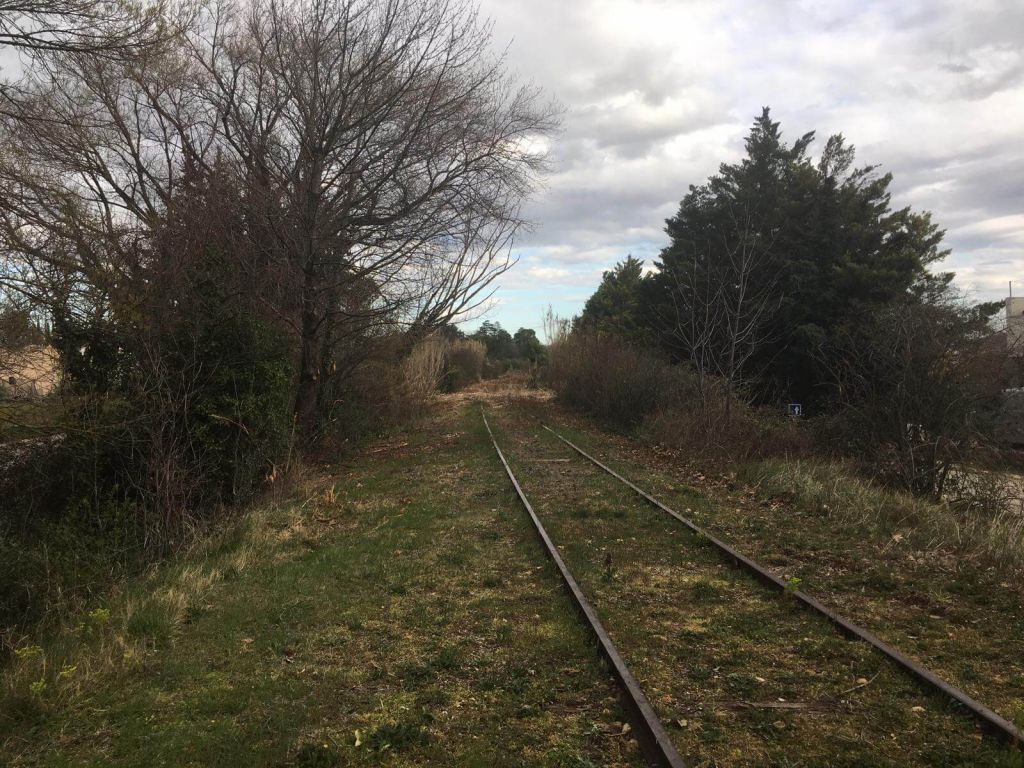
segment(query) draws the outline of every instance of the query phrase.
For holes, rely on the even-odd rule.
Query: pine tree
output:
[[[698,188],[693,185],[665,229],[670,238],[645,289],[664,344],[682,359],[694,359],[692,341],[678,332],[678,306],[694,301],[736,303],[736,254],[745,254],[750,289],[766,295],[766,309],[756,334],[757,346],[743,363],[743,378],[752,385],[752,394],[764,401],[792,400],[823,403],[829,396],[829,351],[838,332],[865,314],[899,301],[911,301],[948,284],[951,275],[932,275],[928,269],[948,253],[941,249],[943,234],[926,213],[892,209],[889,188],[893,178],[871,165],[853,169],[854,150],[841,135],[831,136],[816,164],[808,153],[816,135],[808,132],[789,146],[765,107],[746,140],[746,156],[737,164],[722,164],[718,173]],[[709,317],[724,313],[718,305],[708,307]],[[717,332],[729,334],[727,325]]]
[[[578,327],[614,334],[631,341],[642,341],[648,338],[650,321],[644,309],[643,282],[643,262],[629,255],[625,260],[616,264],[613,269],[604,272],[599,287],[586,303],[583,311],[577,320]]]

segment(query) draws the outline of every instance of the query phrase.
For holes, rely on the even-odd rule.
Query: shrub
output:
[[[289,409],[290,363],[279,341],[261,321],[238,312],[210,314],[205,322],[171,329],[160,340],[159,367],[133,385],[131,401],[118,391],[90,392],[85,380],[76,379],[78,395],[65,399],[60,435],[0,445],[0,656],[6,640],[45,616],[52,620],[117,577],[184,543],[197,526],[206,526],[230,503],[250,497],[286,450],[291,421]]]
[[[398,337],[378,339],[359,355],[358,362],[347,369],[336,374],[331,383],[330,409],[325,422],[322,448],[335,450],[346,444],[359,441],[389,425],[399,423],[414,415],[417,407],[409,402],[408,391],[404,385],[404,374],[397,349]]]
[[[447,353],[447,368],[444,379],[443,386],[445,391],[457,391],[479,381],[483,376],[486,353],[486,345],[481,341],[474,339],[458,339],[450,342]]]
[[[248,498],[283,459],[288,450],[293,418],[291,411],[291,387],[294,371],[284,339],[269,325],[255,318],[238,315],[224,321],[209,338],[203,352],[205,358],[218,360],[194,404],[192,430],[207,457],[209,475],[217,500],[234,502]]]
[[[447,377],[447,360],[451,342],[439,335],[428,336],[402,355],[409,342],[400,333],[368,339],[355,356],[358,362],[343,370],[338,370],[331,380],[331,406],[325,431],[327,448],[337,448],[338,444],[359,441],[372,434],[399,426],[419,417],[429,408],[432,397],[440,389]]]
[[[718,398],[677,403],[648,417],[641,427],[641,433],[654,441],[706,459],[740,461],[779,456],[797,457],[809,455],[814,447],[812,437],[803,426],[782,414],[767,408],[755,408],[733,401],[727,416],[724,396]]]
[[[249,307],[231,299],[217,269],[224,266],[211,258],[209,275],[175,299],[149,304],[149,322],[126,335],[113,324],[66,317],[57,322],[54,342],[62,357],[62,389],[45,402],[56,414],[54,436],[4,444],[0,452],[0,634],[13,631],[110,582],[119,572],[145,564],[187,541],[195,530],[222,516],[227,505],[250,497],[287,453],[291,422],[290,393],[293,371],[285,338]]]
[[[180,503],[198,511],[248,499],[266,476],[274,475],[275,467],[285,460],[292,425],[291,392],[294,370],[285,338],[268,323],[244,308],[222,303],[216,290],[170,338],[158,340],[160,368],[154,378],[187,382],[183,387],[163,387],[156,383],[145,388],[146,433],[151,493],[164,494],[167,504]],[[173,476],[184,471],[191,479]],[[181,488],[166,487],[177,481]]]
[[[70,458],[64,436],[55,435],[47,437],[31,438],[0,444],[0,499],[4,500],[0,508],[0,525],[23,527],[33,520],[52,516],[54,510],[61,508],[68,494]]]
[[[681,365],[673,365],[654,354],[616,337],[588,330],[579,330],[562,337],[550,347],[547,375],[549,383],[563,401],[625,429],[635,429],[657,442],[707,457],[725,460],[738,460],[771,455],[800,455],[810,450],[810,438],[799,425],[771,409],[756,409],[728,398],[727,388],[720,379],[700,375]]]
[[[623,428],[635,428],[646,418],[667,405],[677,395],[682,383],[679,373],[654,354],[627,345],[615,337],[590,331],[579,331],[550,346],[547,381],[563,401]]]
[[[1001,342],[990,333],[988,308],[964,306],[950,299],[896,305],[862,318],[837,344],[836,387],[842,409],[833,425],[844,450],[855,453],[870,474],[933,500],[941,500],[947,478],[954,466],[971,458],[979,443],[990,441],[1003,385]]]

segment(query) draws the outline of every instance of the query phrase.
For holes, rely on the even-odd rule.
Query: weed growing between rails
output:
[[[566,436],[672,506],[782,576],[801,579],[800,586],[1017,724],[1024,728],[1024,585],[1015,569],[996,565],[969,548],[957,548],[915,533],[915,517],[901,510],[899,500],[912,501],[923,517],[933,506],[902,495],[874,491],[872,514],[862,514],[843,503],[804,504],[790,492],[772,493],[767,484],[744,482],[748,476],[696,462],[687,455],[599,428],[590,420],[556,405],[532,403],[518,407],[518,414],[534,423],[557,420]],[[842,489],[851,477],[838,471],[820,478]]]
[[[589,628],[620,687],[631,722],[635,726],[638,739],[646,757],[652,764],[666,768],[683,768],[683,761],[654,711],[649,701],[619,653],[593,608],[584,595],[578,583],[572,575],[523,491],[496,439],[487,420],[485,411],[481,407],[481,416],[497,455],[524,509],[530,518],[547,554],[555,564],[563,583],[573,600],[583,621]]]
[[[656,498],[545,425],[546,430],[584,458],[629,488],[651,505],[670,516],[691,531],[698,541],[709,543],[717,549],[723,560],[734,564],[766,586],[792,596],[802,604],[833,624],[842,634],[870,645],[913,677],[925,688],[946,696],[969,712],[987,732],[1012,746],[1024,744],[1024,733],[1005,719],[883,641],[872,633],[850,621],[799,588],[802,581],[798,576],[783,579],[715,537]]]
[[[840,638],[826,622],[808,614],[789,596],[765,594],[755,582],[731,569],[698,541],[686,542],[677,523],[657,518],[628,491],[625,497],[582,467],[557,462],[563,448],[539,431],[533,408],[511,405],[494,415],[500,438],[540,516],[662,718],[683,723],[672,737],[687,757],[712,764],[761,765],[777,754],[800,765],[845,764],[853,765],[1016,764],[1021,757],[990,740],[983,743],[971,720],[957,711],[945,696],[931,696],[869,646]]]

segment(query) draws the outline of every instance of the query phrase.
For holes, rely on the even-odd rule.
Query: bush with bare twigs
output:
[[[756,409],[731,399],[726,384],[707,376],[701,376],[612,335],[586,330],[557,334],[557,341],[549,347],[548,382],[563,401],[625,429],[638,429],[655,441],[707,457],[740,460],[761,456],[803,453],[809,449],[809,438],[795,423],[767,409]]]
[[[1004,346],[989,325],[991,306],[970,306],[945,292],[925,302],[907,301],[863,317],[840,336],[832,355],[839,409],[834,420],[834,437],[844,453],[856,455],[870,475],[934,500],[942,500],[947,480],[956,467],[969,466],[979,455],[979,449],[992,445],[999,405],[1006,379]]]
[[[447,363],[443,386],[446,391],[457,391],[479,381],[483,376],[486,353],[486,347],[483,342],[473,339],[457,339],[450,342],[447,351]]]
[[[624,428],[635,428],[645,419],[667,404],[677,393],[682,382],[678,372],[654,354],[627,344],[615,337],[590,331],[580,331],[550,345],[547,375],[549,383],[563,401]]]

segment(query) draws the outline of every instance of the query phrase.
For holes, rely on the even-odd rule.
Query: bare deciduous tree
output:
[[[972,306],[949,291],[922,301],[910,299],[859,319],[840,335],[831,358],[837,361],[833,369],[836,397],[843,407],[841,422],[846,428],[841,437],[862,456],[875,475],[893,481],[919,495],[941,500],[950,472],[979,446],[990,445],[1005,383],[1007,357],[1000,337],[992,332],[986,305]]]
[[[692,256],[681,265],[664,269],[673,287],[669,292],[673,316],[666,318],[670,334],[699,374],[700,393],[705,403],[710,401],[711,376],[725,384],[724,419],[731,420],[732,404],[749,379],[749,363],[767,339],[767,322],[779,302],[776,280],[766,277],[765,267],[772,243],[755,230],[748,210],[738,213],[730,207],[728,227],[703,244],[692,243]]]
[[[220,6],[191,44],[209,72],[210,98],[220,116],[224,144],[237,161],[253,200],[262,201],[268,239],[294,293],[301,358],[296,407],[303,424],[311,431],[319,403],[319,383],[335,345],[350,324],[387,322],[414,329],[433,327],[476,305],[488,284],[508,267],[508,246],[521,225],[519,206],[543,160],[535,141],[553,127],[552,114],[535,89],[514,86],[505,73],[503,62],[489,54],[490,28],[470,5],[454,0],[269,0],[246,8]],[[354,308],[344,300],[355,284],[374,286],[374,300]]]
[[[0,4],[0,45],[36,51],[55,51],[85,53],[103,56],[121,55],[152,42],[159,33],[158,24],[162,12],[158,4],[142,5],[121,0],[8,0]]]
[[[264,0],[250,4],[225,0],[174,26],[182,30],[127,58],[95,57],[72,46],[35,54],[37,64],[20,85],[22,96],[3,118],[4,151],[0,155],[0,181],[9,192],[0,206],[4,285],[60,311],[125,320],[138,311],[139,288],[169,270],[156,262],[174,257],[155,244],[177,194],[187,190],[188,178],[230,177],[244,209],[249,256],[239,268],[253,272],[255,291],[297,339],[299,368],[295,409],[309,435],[323,406],[323,380],[355,336],[399,330],[422,333],[474,307],[487,296],[487,286],[509,266],[509,246],[523,223],[518,208],[542,168],[544,137],[555,125],[552,111],[534,88],[516,86],[490,51],[490,26],[461,0]]]

